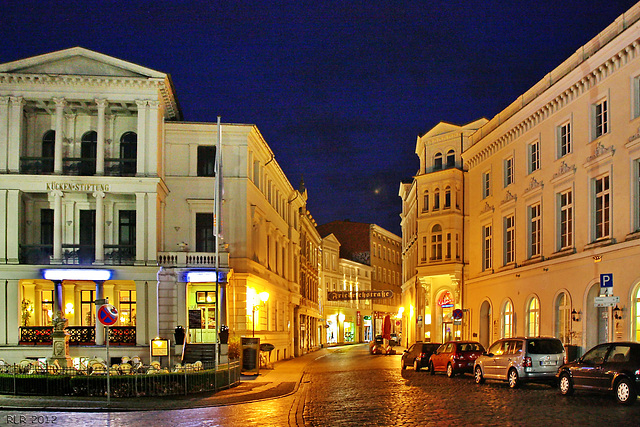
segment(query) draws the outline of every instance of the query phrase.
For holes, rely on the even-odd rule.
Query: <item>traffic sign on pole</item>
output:
[[[595,297],[594,300],[594,306],[597,307],[612,307],[616,305],[620,301],[620,297],[618,296],[605,296],[601,297]]]
[[[601,295],[606,295],[610,296],[613,295],[613,274],[611,273],[602,273],[604,274],[600,274],[600,279]]]
[[[101,306],[98,310],[98,320],[105,326],[110,326],[116,323],[118,319],[118,312],[114,305],[106,304]]]

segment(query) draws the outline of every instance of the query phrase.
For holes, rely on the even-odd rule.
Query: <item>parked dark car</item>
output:
[[[629,405],[636,401],[638,390],[640,390],[640,344],[633,342],[617,342],[600,344],[592,348],[583,356],[577,360],[563,365],[558,369],[557,376],[561,395],[571,395],[575,389],[605,392],[613,392],[619,403]]]
[[[430,358],[429,369],[432,376],[436,372],[445,372],[450,378],[459,373],[469,372],[473,373],[474,361],[485,351],[483,346],[479,342],[471,341],[450,341],[441,345],[436,352],[432,354]]]
[[[475,360],[474,372],[475,382],[479,385],[487,379],[494,379],[507,381],[510,388],[516,388],[523,382],[539,382],[556,383],[556,374],[558,367],[564,363],[565,352],[563,344],[559,339],[552,337],[518,337],[514,338],[504,338],[495,342],[488,348],[487,352]]]
[[[413,366],[415,371],[419,371],[424,367],[428,367],[428,362],[431,355],[442,344],[436,343],[427,343],[418,341],[403,352],[401,359],[401,365],[402,369],[406,369],[409,366]]]

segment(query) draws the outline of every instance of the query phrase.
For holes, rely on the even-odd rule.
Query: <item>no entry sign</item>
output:
[[[105,326],[110,326],[114,324],[118,319],[118,312],[114,305],[106,304],[101,306],[98,310],[98,320]]]

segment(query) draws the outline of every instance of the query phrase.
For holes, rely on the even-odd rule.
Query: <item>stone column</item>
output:
[[[137,281],[135,282],[136,292],[136,345],[141,346],[149,346],[149,341],[150,339],[148,335],[147,324],[147,314],[148,310],[147,299],[147,282]],[[160,271],[159,276],[163,273]]]
[[[146,159],[147,157],[146,166],[147,164],[146,171],[150,176],[158,176],[158,166],[160,162],[158,146],[158,142],[159,110],[159,101],[148,101],[148,116],[149,114],[148,122],[149,124],[147,133],[148,137],[148,143],[146,151]],[[141,146],[139,142],[137,146]]]
[[[21,302],[19,288],[19,279],[11,279],[6,281],[6,299],[7,303],[6,320],[5,326],[6,330],[6,340],[8,345],[17,346],[19,342],[19,331],[21,311]]]
[[[20,190],[7,190],[7,211],[6,234],[6,250],[7,264],[19,264],[19,241],[20,219],[19,213],[21,212],[20,205]]]
[[[145,198],[147,193],[135,193],[136,197],[136,252],[135,265],[145,265],[146,236],[145,228],[147,224],[146,205]]]
[[[95,345],[105,345],[105,338],[104,327],[98,319],[98,310],[101,305],[95,305]],[[95,300],[104,299],[104,295],[103,282],[99,281],[96,281],[95,296]]]
[[[147,251],[145,260],[147,265],[157,265],[157,241],[158,231],[157,227],[158,219],[158,202],[156,193],[148,193],[146,198],[147,202],[147,208],[146,215],[143,220],[146,224],[146,239]]]
[[[9,97],[5,96],[0,98],[0,173],[7,172],[8,168],[7,162],[8,148],[8,130],[9,108]]]
[[[7,219],[9,215],[7,201],[8,194],[8,190],[0,190],[0,224],[6,224]],[[7,255],[6,247],[7,235],[7,227],[0,227],[0,264],[6,263]],[[15,213],[11,213],[11,215],[16,215]]]
[[[104,204],[105,192],[98,191],[93,193],[93,197],[95,197],[96,201],[96,227],[95,250],[95,264],[100,265],[104,265],[104,229],[105,225],[104,218]]]
[[[138,107],[137,137],[137,176],[145,176],[146,172],[147,156],[147,140],[146,136],[147,124],[147,112],[148,106],[146,100],[135,100]]]
[[[55,108],[56,113],[55,118],[55,134],[54,157],[54,174],[62,175],[63,167],[63,129],[64,109],[66,105],[66,102],[64,98],[54,98]]]
[[[19,173],[20,157],[20,151],[22,139],[22,131],[24,118],[23,113],[23,109],[25,102],[22,97],[10,97],[10,106],[8,127],[8,140],[7,163],[7,168],[10,173]]]
[[[97,141],[96,164],[96,175],[104,175],[105,165],[104,161],[105,157],[104,155],[105,151],[105,110],[108,105],[108,101],[105,99],[96,99],[95,101],[97,105],[98,114],[97,129]]]
[[[55,190],[51,192],[54,198],[54,222],[53,245],[53,256],[52,263],[58,264],[62,264],[62,229],[63,225],[62,208],[62,202],[63,192],[59,190]]]

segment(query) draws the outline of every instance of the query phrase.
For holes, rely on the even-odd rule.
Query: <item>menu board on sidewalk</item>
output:
[[[201,329],[202,327],[202,313],[200,309],[195,309],[197,310],[189,310],[189,320],[188,325],[189,329]]]

